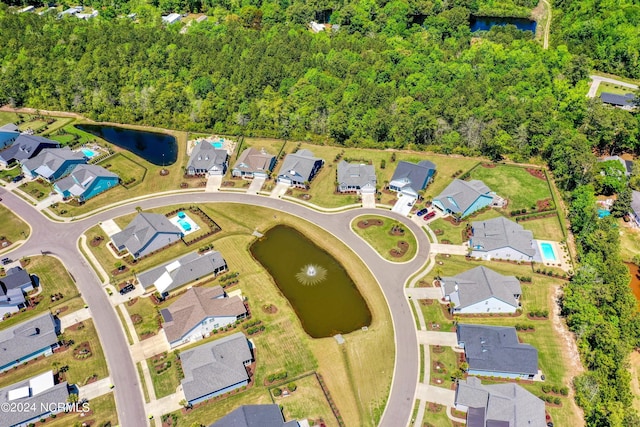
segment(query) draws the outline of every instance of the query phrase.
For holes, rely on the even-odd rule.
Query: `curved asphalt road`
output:
[[[139,427],[148,423],[137,372],[129,353],[127,340],[121,328],[117,327],[119,320],[98,278],[77,249],[77,240],[86,229],[102,221],[133,212],[137,206],[147,209],[174,204],[186,204],[212,202],[234,202],[275,209],[298,216],[323,228],[340,239],[361,257],[378,281],[389,306],[393,321],[396,343],[396,359],[392,387],[385,411],[379,425],[387,427],[407,426],[411,416],[419,369],[419,352],[412,312],[404,293],[404,284],[409,276],[421,268],[428,258],[429,242],[425,234],[418,225],[397,214],[377,209],[356,209],[338,213],[319,212],[298,204],[277,199],[241,193],[195,193],[170,195],[134,202],[102,212],[85,219],[69,223],[56,223],[45,217],[26,202],[6,190],[0,189],[0,194],[6,206],[31,225],[33,233],[25,244],[10,253],[13,258],[39,254],[42,250],[50,252],[61,259],[74,278],[82,295],[92,311],[93,318],[106,358],[113,384],[120,423],[124,426]],[[419,244],[417,256],[409,263],[397,264],[384,261],[371,247],[351,231],[350,223],[353,218],[368,212],[393,218],[403,223],[414,232]]]

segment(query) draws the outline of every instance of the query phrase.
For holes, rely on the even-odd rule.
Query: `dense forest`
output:
[[[586,98],[588,75],[594,64],[632,76],[637,43],[627,44],[628,59],[604,47],[616,37],[632,37],[632,32],[603,38],[594,29],[592,49],[569,28],[590,20],[608,20],[608,13],[591,17],[579,7],[593,8],[585,2],[560,4],[566,14],[559,16],[557,47],[545,51],[529,34],[510,27],[495,27],[480,38],[471,36],[468,24],[469,14],[509,8],[516,14],[535,5],[530,1],[490,1],[296,2],[233,2],[226,0],[159,0],[154,4],[97,0],[86,3],[101,7],[100,17],[89,21],[12,13],[0,3],[0,103],[46,109],[76,111],[96,120],[144,124],[188,130],[299,138],[352,146],[405,148],[524,161],[536,156],[547,162],[571,207],[570,216],[579,251],[580,267],[567,287],[562,309],[576,336],[588,373],[575,380],[576,395],[590,426],[638,426],[640,420],[631,407],[630,375],[626,368],[629,352],[640,345],[637,307],[628,287],[628,274],[619,256],[618,232],[614,221],[596,217],[595,194],[618,194],[614,214],[624,215],[630,202],[630,186],[640,187],[640,169],[628,180],[621,180],[616,164],[598,164],[593,153],[639,152],[639,116]],[[159,12],[205,10],[212,17],[208,22],[194,23],[182,34],[180,25],[162,26]],[[340,30],[313,34],[305,27],[318,11],[333,9],[330,21],[341,25]],[[117,14],[136,12],[139,20],[116,19]],[[617,6],[600,3],[600,7],[618,13]],[[413,23],[413,16],[424,18],[424,26]],[[629,23],[635,15],[631,9],[625,12]]]

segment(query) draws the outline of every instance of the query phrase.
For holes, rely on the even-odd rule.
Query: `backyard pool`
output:
[[[610,211],[606,209],[600,208],[598,210],[598,216],[599,218],[603,218],[610,215]]]
[[[553,247],[553,245],[549,243],[540,243],[540,247],[542,251],[542,255],[545,260],[550,261],[555,261],[557,260]]]
[[[214,148],[218,149],[222,149],[223,147],[223,143],[221,142],[213,142],[212,144]]]
[[[182,231],[185,236],[200,229],[199,225],[194,221],[185,213],[183,211],[179,211],[175,217],[169,218],[169,221],[176,226]]]
[[[81,151],[83,154],[83,155],[89,159],[93,158],[96,154],[93,150],[86,148],[82,148]]]

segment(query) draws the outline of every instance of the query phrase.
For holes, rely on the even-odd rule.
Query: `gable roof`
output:
[[[284,160],[278,176],[297,182],[302,182],[309,181],[314,167],[318,161],[325,163],[322,159],[314,157],[312,152],[310,150],[302,149],[295,153],[291,153],[286,156]]]
[[[48,312],[41,315],[16,325],[8,329],[0,330],[0,366],[4,366],[16,361],[25,356],[53,345],[58,342],[57,335],[57,328],[52,315]]]
[[[0,131],[4,131],[11,132],[19,133],[19,129],[18,126],[13,123],[9,123],[0,127]]]
[[[423,189],[429,175],[433,173],[436,169],[435,164],[427,160],[423,160],[416,164],[405,161],[399,161],[390,182],[391,185],[401,188],[406,186],[414,190],[415,193]]]
[[[224,338],[203,344],[180,354],[185,379],[181,381],[187,401],[191,401],[239,383],[249,379],[244,362],[253,359],[247,338],[240,331]]]
[[[192,168],[198,170],[214,170],[216,169],[223,170],[228,157],[227,151],[223,149],[217,149],[209,141],[201,141],[192,150],[187,168]]]
[[[370,186],[375,187],[377,182],[374,166],[373,165],[354,163],[348,163],[343,160],[337,165],[337,178],[339,185],[362,188],[366,186]]]
[[[182,338],[192,329],[208,317],[236,317],[246,313],[246,309],[240,297],[222,297],[226,294],[220,286],[213,287],[194,287],[188,290],[173,303],[161,312],[164,321],[163,326],[167,338],[170,343],[178,340]]]
[[[226,266],[226,262],[220,253],[216,251],[212,251],[202,255],[193,252],[152,269],[139,274],[138,279],[142,286],[146,289],[154,285],[160,293],[168,292],[183,285],[211,274],[216,270]]]
[[[155,237],[157,233],[165,233],[178,234],[182,235],[181,231],[162,214],[148,213],[139,213],[124,230],[111,236],[112,240],[117,247],[125,246],[133,255],[144,247]]]
[[[632,197],[631,208],[632,210],[635,214],[640,216],[640,192],[638,191],[633,190],[632,193]]]
[[[479,266],[452,277],[443,277],[441,281],[445,294],[450,296],[451,300],[455,303],[457,308],[464,308],[493,297],[517,308],[518,303],[514,296],[522,293],[521,287],[519,281],[513,276],[504,276],[483,266]]]
[[[68,161],[81,161],[86,162],[85,156],[81,153],[72,151],[67,147],[61,148],[47,148],[42,150],[39,154],[32,158],[24,161],[23,164],[29,171],[33,171],[37,174],[48,179],[53,175]]]
[[[6,290],[11,289],[20,289],[25,286],[32,284],[31,278],[27,271],[24,270],[20,267],[13,267],[6,271],[6,276],[0,279],[1,287]]]
[[[621,163],[625,170],[625,174],[626,176],[630,176],[632,174],[633,170],[633,161],[624,159],[619,156],[607,156],[602,159],[598,160],[601,162],[608,161],[617,161]]]
[[[509,427],[546,427],[545,405],[543,401],[519,385],[511,383],[488,385],[483,385],[477,377],[469,377],[465,380],[459,380],[456,390],[455,404],[467,406],[469,410],[467,414],[467,426],[472,427],[504,426]]]
[[[295,420],[285,423],[283,415],[279,406],[275,404],[264,404],[260,405],[244,405],[237,408],[219,420],[209,426],[212,427],[295,427],[299,425]]]
[[[102,178],[120,178],[116,174],[100,166],[91,164],[82,164],[77,166],[71,171],[70,175],[56,182],[56,185],[60,191],[65,192],[67,191],[74,196],[78,197],[84,194],[97,179]]]
[[[61,145],[57,142],[39,136],[24,134],[20,134],[12,144],[11,146],[1,151],[0,152],[0,160],[8,163],[13,160],[22,161],[34,157],[44,148],[56,148]]]
[[[488,251],[509,247],[529,256],[535,255],[536,251],[532,245],[533,235],[531,231],[525,229],[519,224],[504,217],[496,217],[496,218],[480,221],[476,221],[472,223],[473,230],[472,243],[475,250]],[[476,246],[480,246],[480,249],[475,249]]]
[[[635,95],[632,93],[627,93],[623,95],[615,94],[606,92],[602,92],[600,96],[602,102],[607,104],[624,107],[633,107],[634,103]]]
[[[475,370],[516,374],[536,375],[538,371],[538,353],[537,349],[528,344],[520,344],[515,328],[466,324],[459,324],[456,331],[458,342],[464,344],[465,354],[470,370]]]
[[[275,156],[266,152],[264,148],[260,150],[250,147],[243,151],[236,162],[233,168],[234,170],[238,170],[246,173],[265,172],[265,173],[270,171],[272,161],[275,159]]]
[[[445,209],[455,213],[463,213],[480,197],[484,195],[488,195],[491,191],[482,181],[478,180],[465,181],[459,179],[455,179],[433,200],[439,202]]]

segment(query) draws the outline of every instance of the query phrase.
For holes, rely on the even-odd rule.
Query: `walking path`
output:
[[[541,0],[544,4],[547,12],[543,37],[543,49],[548,49],[549,45],[550,28],[552,21],[552,9],[551,5],[548,0]]]

